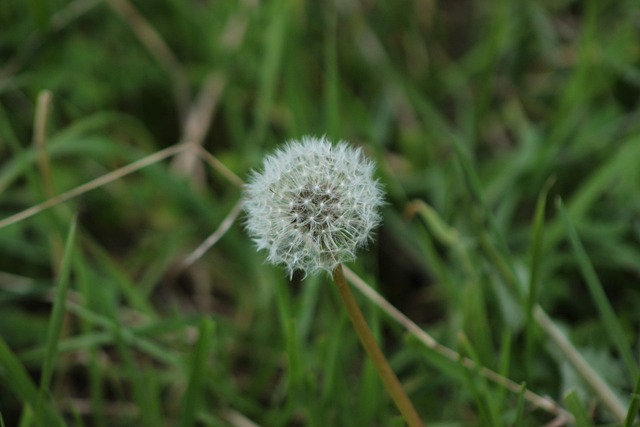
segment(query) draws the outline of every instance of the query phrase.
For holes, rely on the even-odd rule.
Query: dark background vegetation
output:
[[[640,312],[640,8],[638,1],[370,1],[48,0],[0,1],[0,220],[180,141],[197,142],[243,180],[264,155],[288,139],[311,133],[351,141],[379,163],[378,174],[388,193],[383,224],[373,245],[350,267],[441,343],[568,407],[588,424],[623,425],[550,337],[530,313],[529,294],[627,408],[636,379]],[[290,283],[280,268],[267,266],[241,228],[242,215],[212,249],[186,270],[180,262],[219,226],[241,197],[239,186],[199,157],[191,164],[180,154],[0,229],[0,402],[0,413],[6,426],[54,425],[121,426],[197,425],[224,426],[385,426],[402,424],[358,342],[327,276],[297,277]],[[360,302],[395,369],[428,426],[545,425],[556,417],[490,382],[423,345],[363,297]],[[46,350],[61,265],[69,264],[68,304],[55,350]],[[43,139],[34,137],[37,100],[44,92],[52,96]],[[63,251],[73,214],[79,214],[72,254]],[[48,362],[54,365],[52,382],[43,386],[41,376]],[[544,224],[534,227],[535,207],[544,208]],[[588,256],[580,258],[580,244],[568,238],[574,228]],[[42,391],[38,407],[28,386]],[[603,314],[603,304],[613,308],[614,319]],[[601,284],[599,294],[588,282]]]

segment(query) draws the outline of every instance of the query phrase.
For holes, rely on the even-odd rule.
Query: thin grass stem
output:
[[[190,266],[199,259],[214,245],[221,239],[233,224],[241,212],[243,207],[242,200],[239,200],[233,208],[227,215],[220,225],[218,229],[213,233],[183,260],[182,268],[186,268]]]
[[[618,398],[609,386],[601,377],[585,360],[573,345],[561,332],[540,306],[535,307],[534,315],[538,323],[567,359],[584,380],[600,398],[603,404],[613,413],[617,420],[621,422],[625,420],[627,414],[626,410]]]
[[[54,206],[58,205],[88,192],[106,185],[123,177],[174,155],[184,150],[193,148],[193,144],[187,142],[171,146],[149,155],[141,159],[110,172],[61,194],[37,204],[15,214],[0,220],[0,229],[28,218]]]
[[[483,366],[477,366],[473,360],[462,356],[454,350],[441,344],[425,331],[386,300],[350,269],[345,268],[346,277],[363,295],[381,309],[420,342],[442,356],[450,360],[460,362],[465,368],[476,371],[489,380],[504,387],[513,393],[517,394],[521,393],[522,385]],[[539,395],[527,389],[524,393],[524,398],[533,405],[557,416],[561,419],[569,422],[573,422],[573,416],[551,398]]]

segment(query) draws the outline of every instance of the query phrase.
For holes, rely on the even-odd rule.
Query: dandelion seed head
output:
[[[247,213],[246,228],[259,249],[268,251],[267,260],[274,264],[284,265],[290,275],[296,270],[313,273],[319,270],[331,271],[340,263],[354,259],[356,251],[370,242],[372,230],[380,223],[379,207],[383,204],[383,192],[379,183],[373,178],[374,164],[366,159],[359,148],[354,148],[342,141],[333,146],[326,138],[303,137],[301,141],[292,141],[265,158],[261,171],[254,171],[246,185],[244,207]]]

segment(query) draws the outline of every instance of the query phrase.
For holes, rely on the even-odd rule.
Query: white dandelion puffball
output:
[[[248,215],[246,228],[260,250],[267,250],[269,263],[284,265],[291,276],[296,269],[311,273],[321,270],[331,271],[340,263],[354,259],[356,251],[370,240],[372,231],[380,222],[379,208],[383,202],[383,192],[379,183],[373,178],[374,164],[365,158],[361,150],[342,141],[333,146],[327,139],[307,136],[300,141],[292,141],[265,158],[261,172],[254,172],[245,188],[244,207]]]

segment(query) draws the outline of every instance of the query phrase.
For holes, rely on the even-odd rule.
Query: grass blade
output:
[[[500,347],[500,354],[498,366],[498,373],[504,377],[508,377],[511,364],[512,352],[511,354],[512,346],[512,335],[509,329],[505,327],[501,336]],[[506,394],[507,390],[504,388],[499,388],[495,394],[495,399],[499,406],[500,412],[504,414],[506,407]]]
[[[122,339],[128,345],[136,349],[169,366],[174,366],[178,365],[179,361],[175,355],[164,347],[160,346],[150,339],[137,333],[132,329],[122,326],[116,321],[89,310],[82,306],[74,303],[69,303],[67,307],[69,311],[93,325],[102,327],[113,334],[113,340],[117,343],[117,339]]]
[[[326,13],[325,21],[326,25],[324,47],[325,79],[324,105],[325,123],[329,138],[340,138],[340,95],[337,60],[337,13],[333,7],[328,7]]]
[[[38,391],[25,368],[14,353],[10,349],[2,337],[0,335],[0,376],[4,378],[3,384],[9,389],[24,402],[33,408],[36,407],[38,399]],[[40,416],[41,426],[61,426],[65,425],[53,410],[48,403],[43,402],[41,406]]]
[[[69,278],[70,268],[73,256],[73,250],[77,225],[77,221],[75,217],[71,223],[67,236],[62,259],[62,263],[59,271],[56,288],[55,298],[53,306],[47,334],[45,351],[40,382],[39,394],[36,409],[36,415],[40,421],[44,424],[46,420],[40,419],[42,412],[41,408],[43,399],[49,387],[54,367],[58,352],[58,344],[64,320],[65,310],[66,296],[69,284]]]
[[[579,266],[588,288],[597,308],[608,333],[619,354],[623,359],[632,378],[637,378],[639,373],[638,367],[622,327],[616,316],[614,311],[609,302],[603,287],[572,223],[562,203],[561,199],[557,199],[556,205],[561,215],[563,221]]]
[[[268,126],[269,111],[273,102],[278,80],[278,76],[283,60],[283,54],[287,40],[287,35],[291,3],[287,0],[282,0],[273,3],[269,13],[271,14],[270,24],[265,30],[264,38],[265,42],[265,53],[263,58],[263,62],[261,68],[260,83],[256,105],[255,113],[256,121],[255,136],[254,140],[261,144]]]
[[[515,271],[508,247],[492,213],[487,205],[479,178],[461,143],[455,136],[451,138],[455,153],[462,172],[462,176],[470,198],[480,212],[471,212],[478,234],[481,245],[487,256],[494,264],[515,296],[521,301],[523,296],[523,287]]]
[[[206,374],[207,361],[210,353],[213,340],[214,322],[208,317],[202,320],[199,327],[199,333],[198,338],[190,364],[189,382],[186,390],[182,398],[179,425],[185,427],[190,427],[194,425],[197,412],[202,401],[202,389]]]
[[[533,310],[537,300],[539,281],[539,273],[541,264],[544,235],[545,213],[547,197],[550,188],[553,183],[553,179],[548,179],[537,199],[535,210],[531,248],[530,272],[528,288],[529,290],[526,300],[525,344],[525,353],[524,355],[526,378],[531,379],[532,354],[536,323],[533,320]]]
[[[575,425],[578,427],[589,427],[593,425],[589,420],[588,414],[580,401],[578,397],[575,389],[571,389],[566,395],[565,393],[564,399],[568,409],[571,411],[575,418]]]
[[[637,417],[640,410],[640,376],[639,376],[634,387],[633,393],[631,395],[631,400],[625,420],[624,427],[632,427]]]
[[[162,417],[157,388],[154,383],[155,379],[150,381],[148,367],[143,365],[136,356],[129,343],[126,341],[125,334],[127,330],[116,325],[113,331],[117,350],[123,361],[122,369],[127,380],[126,386],[131,388],[134,403],[139,407],[138,425],[148,427],[154,427],[162,424]]]
[[[472,376],[470,371],[465,371],[467,377],[469,388],[474,396],[480,413],[488,425],[499,427],[502,423],[499,414],[499,409],[495,400],[495,395],[490,392],[489,384],[484,377],[480,375]],[[465,335],[461,333],[459,337],[459,341],[462,348],[469,356],[473,360],[476,367],[482,366],[480,360],[476,351],[473,347],[471,343]],[[478,384],[476,386],[476,380]]]
[[[520,393],[518,394],[518,398],[516,408],[516,413],[514,421],[512,425],[514,426],[518,426],[522,425],[524,413],[525,403],[525,396],[527,388],[526,387],[526,382],[523,382],[521,386]]]

